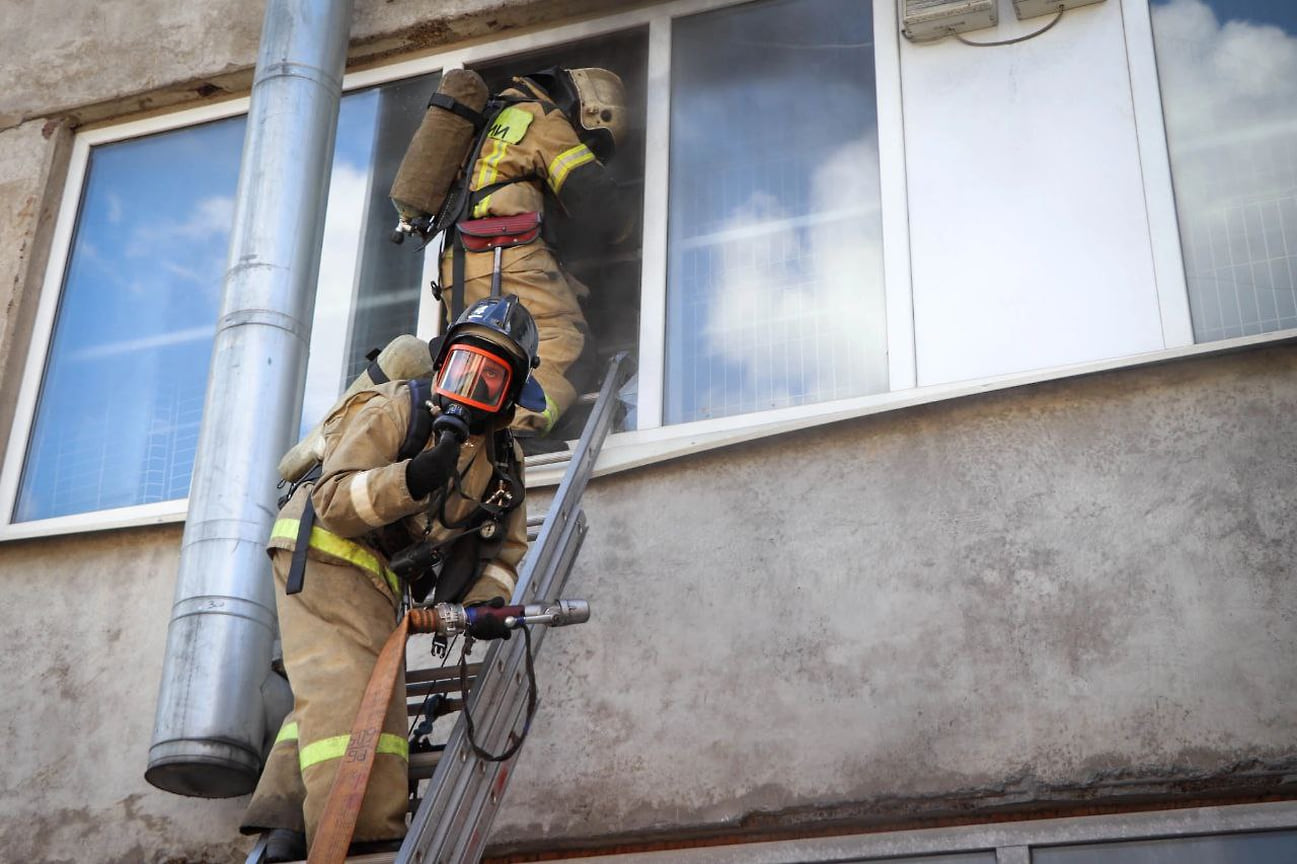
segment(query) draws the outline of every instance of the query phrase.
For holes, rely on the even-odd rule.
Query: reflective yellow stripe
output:
[[[273,744],[277,745],[286,741],[296,741],[299,735],[297,722],[293,722],[282,726]]]
[[[489,215],[489,206],[492,195],[487,195],[478,202],[473,208],[472,215],[475,218],[481,218]]]
[[[509,106],[502,110],[497,116],[487,133],[489,138],[503,141],[511,144],[515,144],[522,140],[533,119],[533,115],[515,106]]]
[[[322,552],[345,561],[385,580],[394,593],[401,594],[398,579],[375,555],[362,546],[315,525],[312,529],[309,546]],[[286,539],[295,541],[298,533],[299,519],[282,519],[275,521],[270,539]]]
[[[546,399],[546,409],[541,415],[546,421],[542,434],[548,433],[554,426],[558,418],[558,406],[547,394]]]
[[[345,755],[351,739],[351,735],[340,735],[319,740],[301,748],[299,754],[300,769],[304,770],[312,765],[333,759],[338,759]],[[408,762],[408,742],[405,737],[388,733],[381,733],[375,753],[395,755]]]
[[[547,169],[548,177],[548,182],[553,192],[557,195],[572,170],[595,160],[595,156],[586,145],[580,144],[561,153],[553,159]]]
[[[479,161],[478,175],[473,189],[480,190],[496,182],[498,176],[498,165],[507,152],[508,146],[504,141],[490,140],[490,147],[484,156]]]

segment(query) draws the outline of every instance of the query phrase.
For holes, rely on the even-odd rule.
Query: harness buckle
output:
[[[500,484],[494,493],[482,502],[484,505],[503,508],[512,503],[513,497],[506,484]]]

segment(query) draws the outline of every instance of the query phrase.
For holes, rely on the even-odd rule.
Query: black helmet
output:
[[[532,411],[545,411],[547,404],[543,390],[530,373],[539,363],[538,350],[539,338],[534,319],[516,295],[481,299],[465,310],[446,333],[434,362],[435,376],[439,394],[491,412],[506,410],[515,404]],[[510,371],[504,402],[495,402],[491,407],[466,397],[466,393],[453,394],[443,387],[443,367],[451,350],[461,345],[467,353],[496,356],[507,361]]]

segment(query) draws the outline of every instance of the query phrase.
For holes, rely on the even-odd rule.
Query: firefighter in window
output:
[[[268,832],[268,862],[305,859],[340,762],[348,749],[353,721],[380,651],[397,624],[405,592],[416,602],[487,603],[510,600],[527,543],[522,455],[508,428],[516,408],[544,411],[545,395],[533,375],[539,338],[533,318],[515,296],[476,302],[452,325],[438,349],[431,380],[393,381],[362,389],[343,402],[324,422],[322,463],[287,495],[268,544],[274,573],[285,670],[294,694],[294,709],[284,721],[240,828],[245,833]],[[406,831],[408,746],[404,675],[397,680],[354,835],[353,854],[398,848]],[[475,638],[507,638],[509,632],[486,622]]]
[[[449,70],[406,154],[392,188],[392,199],[405,227],[430,237],[447,232],[440,270],[440,293],[452,316],[480,298],[515,293],[532,312],[539,332],[541,365],[536,374],[548,398],[542,411],[517,411],[513,427],[520,436],[544,436],[552,430],[590,374],[595,351],[581,305],[590,290],[563,268],[545,230],[545,215],[562,214],[596,245],[613,245],[627,239],[634,219],[605,166],[627,130],[623,82],[606,68],[553,68],[513,79],[511,85],[488,100],[483,79],[468,70]],[[471,142],[462,158],[443,127],[456,126]],[[459,164],[452,181],[446,163]]]

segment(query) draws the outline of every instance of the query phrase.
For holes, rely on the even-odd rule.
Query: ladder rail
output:
[[[569,464],[551,502],[544,521],[523,565],[514,597],[519,602],[527,602],[541,595],[534,589],[528,594],[535,572],[545,573],[557,548],[556,536],[570,517],[572,509],[578,506],[605,438],[612,424],[617,383],[627,357],[623,351],[611,359],[600,390]]]
[[[487,763],[472,752],[464,719],[458,719],[394,864],[475,864],[480,855],[497,808],[512,772],[512,759],[505,763]],[[628,355],[623,351],[611,359],[598,396],[538,534],[525,559],[513,597],[515,603],[536,602],[538,598],[552,599],[562,590],[588,528],[580,501],[614,417],[615,393]],[[468,701],[484,748],[498,752],[519,724],[525,701],[525,640],[521,637],[492,645]],[[547,628],[539,626],[532,634],[533,652],[537,654]]]
[[[485,846],[488,831],[500,804],[512,770],[510,762],[481,763],[479,770],[483,778],[475,786],[471,800],[456,813],[446,834],[450,844],[448,861],[478,862]],[[507,666],[501,677],[512,692],[505,696],[498,721],[494,725],[489,738],[484,737],[487,749],[497,753],[513,742],[512,734],[524,723],[526,682],[525,672],[520,663],[515,663],[511,670]],[[567,546],[563,561],[559,564],[560,572],[569,572],[586,532],[584,512],[580,511],[575,522],[577,538]]]
[[[513,762],[493,763],[477,758],[468,739],[466,724],[461,718],[455,725],[402,847],[402,855],[413,837],[422,837],[423,848],[440,850],[436,856],[414,857],[408,860],[428,864],[478,860],[464,857],[474,844],[479,852],[484,842],[482,823],[489,807],[494,808],[502,797],[503,788],[492,789],[501,770]],[[510,735],[519,729],[524,712],[527,683],[524,668],[526,648],[521,635],[507,642],[495,642],[483,663],[479,686],[470,691],[468,711],[472,711],[478,743],[490,752],[500,752],[511,742]],[[580,510],[567,526],[566,535],[584,534],[585,514]],[[533,652],[537,652],[546,627],[539,627],[532,632]],[[562,560],[570,566],[575,555],[564,555]],[[580,544],[574,536],[570,549]]]

